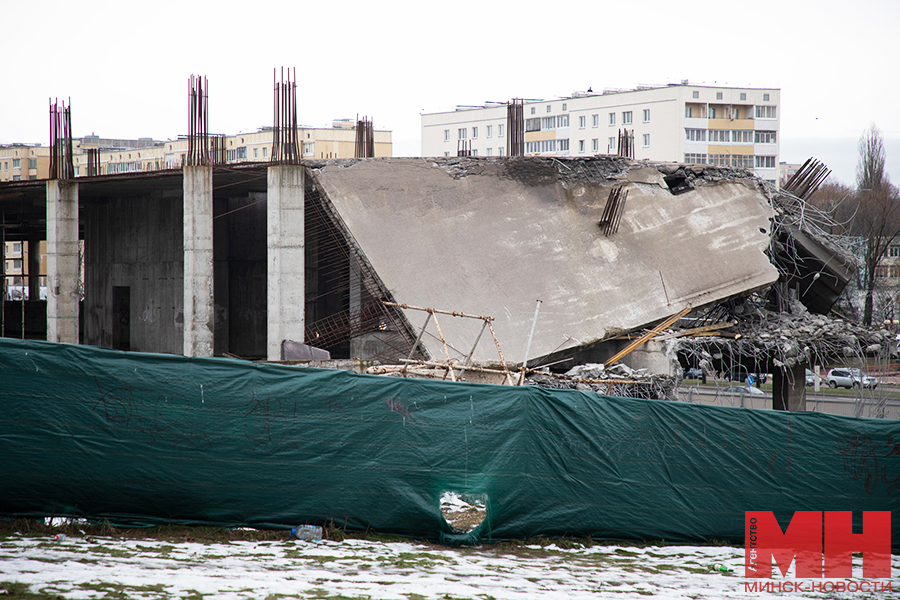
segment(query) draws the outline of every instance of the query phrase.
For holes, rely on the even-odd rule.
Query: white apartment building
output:
[[[780,89],[713,87],[682,83],[658,87],[640,87],[634,90],[605,90],[601,93],[586,92],[552,100],[526,100],[524,104],[525,154],[545,156],[589,156],[599,154],[616,154],[620,129],[633,134],[634,159],[734,166],[753,169],[757,176],[774,183],[778,180]],[[451,112],[422,114],[421,156],[456,156],[463,141],[474,156],[502,156],[507,154],[507,103],[493,103],[482,106],[460,106]]]

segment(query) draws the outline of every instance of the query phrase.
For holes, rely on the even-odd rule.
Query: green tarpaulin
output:
[[[469,542],[548,536],[685,541],[719,540],[743,543],[744,510],[773,510],[785,526],[795,510],[852,510],[858,524],[864,510],[892,510],[895,547],[900,541],[900,423],[894,421],[720,407],[604,396],[588,392],[402,379],[239,361],[131,353],[71,345],[0,339],[0,510],[6,516],[82,516],[121,524],[200,523],[228,526],[283,527],[334,520],[337,525],[453,542]],[[446,491],[487,496],[485,522],[471,534],[455,534],[440,513],[440,497]]]

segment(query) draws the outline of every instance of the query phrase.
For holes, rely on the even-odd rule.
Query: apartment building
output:
[[[735,166],[754,170],[756,175],[773,183],[778,180],[780,89],[740,88],[701,86],[683,83],[656,87],[642,87],[632,90],[605,90],[601,93],[578,92],[564,98],[524,101],[525,154],[542,156],[587,156],[599,154],[616,154],[620,130],[633,134],[635,159]],[[421,115],[422,156],[456,156],[463,146],[474,156],[502,156],[507,154],[507,104],[498,102],[477,106],[458,106],[455,110]]]
[[[0,145],[0,181],[12,181],[46,179],[49,175],[50,163],[50,154],[49,147],[33,144],[15,143]]]
[[[186,137],[165,141],[143,138],[135,140],[102,138],[94,134],[73,140],[73,159],[76,177],[89,175],[89,150],[97,152],[99,157],[99,175],[181,168],[186,160],[189,142]],[[333,121],[332,127],[299,127],[298,132],[301,141],[303,158],[351,158],[355,156],[356,125],[353,119],[338,119]],[[0,146],[0,181],[14,181],[32,179],[45,179],[49,177],[50,155],[49,147],[38,145],[12,144]],[[227,163],[256,162],[269,162],[274,132],[267,126],[254,132],[216,137],[223,146]],[[375,157],[392,157],[392,132],[388,130],[374,130]]]
[[[29,284],[33,283],[39,286],[41,298],[43,298],[46,290],[46,277],[41,274],[47,273],[47,263],[46,244],[45,240],[40,240],[33,250],[30,243],[26,241],[4,241],[0,247],[2,262],[0,266],[0,295],[4,295],[6,300],[13,300],[30,299],[29,290]],[[39,276],[39,280],[31,281],[29,276],[30,272]],[[39,256],[31,256],[32,251],[37,252]],[[34,272],[39,269],[39,273]]]

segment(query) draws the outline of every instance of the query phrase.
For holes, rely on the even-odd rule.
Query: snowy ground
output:
[[[571,547],[508,544],[471,548],[448,548],[425,544],[357,540],[307,542],[292,540],[197,543],[111,537],[69,537],[64,540],[15,534],[0,539],[0,597],[29,598],[156,598],[225,599],[262,598],[481,599],[518,599],[531,598],[571,600],[604,597],[626,600],[646,596],[683,599],[816,597],[821,598],[897,598],[899,593],[764,593],[744,591],[743,548],[725,547],[591,545]],[[709,567],[720,562],[735,571],[722,573]],[[893,573],[900,573],[900,554],[892,557]],[[893,579],[893,590],[900,590],[900,581]],[[857,564],[853,575],[862,577]]]

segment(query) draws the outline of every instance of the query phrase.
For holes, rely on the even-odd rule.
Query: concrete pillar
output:
[[[79,285],[79,237],[78,184],[70,181],[52,180],[47,182],[46,202],[47,208],[47,339],[53,342],[78,343],[80,294]]]
[[[304,168],[297,166],[273,166],[268,169],[267,214],[267,354],[268,360],[281,360],[281,344],[284,339],[304,343],[305,311],[305,265]]]
[[[27,258],[28,262],[27,266],[28,280],[28,297],[30,301],[35,301],[40,300],[41,267],[40,236],[31,235],[28,239],[28,254]]]
[[[184,295],[184,309],[183,352],[185,356],[212,356],[214,351],[214,283],[213,250],[213,199],[212,168],[207,166],[184,166],[183,172]]]
[[[772,371],[773,381],[773,409],[795,412],[806,411],[805,365],[801,364],[790,367],[773,367]]]

